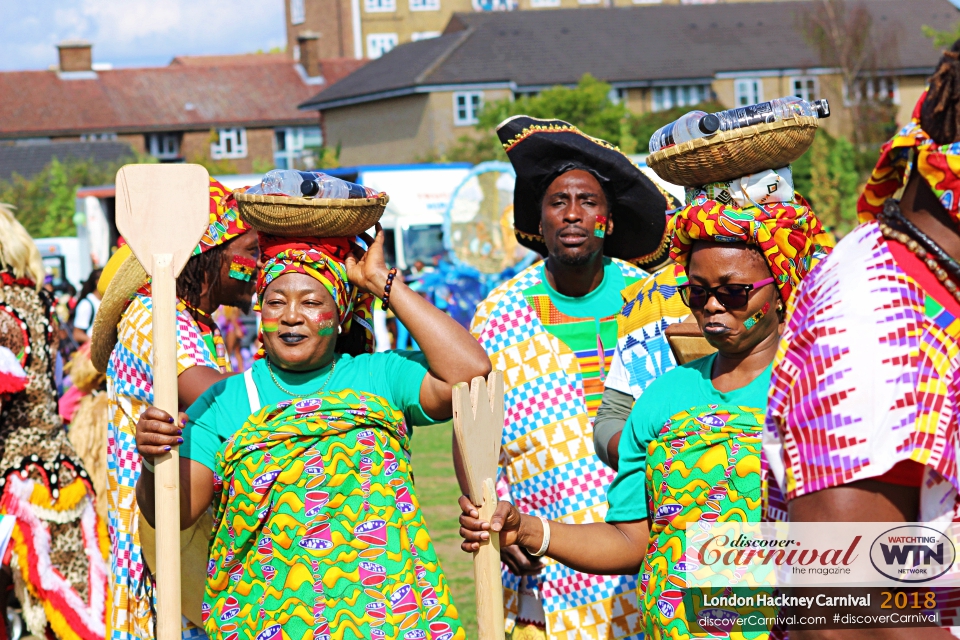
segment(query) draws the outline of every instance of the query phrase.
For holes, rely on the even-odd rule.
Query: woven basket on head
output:
[[[649,155],[646,162],[663,180],[682,186],[696,186],[732,179],[770,169],[785,167],[800,157],[812,144],[818,124],[818,118],[814,116],[798,116],[793,118],[771,123],[763,123],[729,131],[723,131],[709,137],[696,139],[666,148]]]
[[[390,196],[382,192],[378,197],[350,199],[316,199],[279,196],[251,195],[236,193],[240,217],[243,221],[259,231],[280,236],[347,237],[358,235],[371,228],[380,220]]]

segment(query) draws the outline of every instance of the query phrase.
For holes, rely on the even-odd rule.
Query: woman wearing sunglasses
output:
[[[725,197],[726,204],[709,199],[704,186],[676,216],[671,256],[686,269],[688,280],[678,288],[707,340],[718,352],[670,370],[651,384],[634,405],[619,444],[620,463],[618,475],[608,494],[607,522],[581,525],[554,522],[520,513],[512,503],[500,502],[490,523],[480,521],[476,510],[465,497],[460,499],[462,550],[473,551],[494,532],[499,532],[500,545],[519,544],[535,555],[543,555],[582,572],[596,574],[641,574],[638,589],[639,609],[643,611],[645,632],[655,637],[683,637],[706,633],[694,622],[688,622],[681,596],[684,585],[683,536],[687,523],[698,521],[760,521],[767,484],[761,476],[761,437],[771,373],[786,301],[799,281],[833,242],[804,200],[790,192],[790,201],[742,207]],[[755,637],[759,634],[735,627],[730,637]]]

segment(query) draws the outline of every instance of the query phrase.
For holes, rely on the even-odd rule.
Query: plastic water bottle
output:
[[[293,170],[272,170],[263,177],[260,187],[260,193],[267,195],[283,195],[293,197],[344,199],[348,198],[363,198],[376,196],[377,192],[369,188],[318,172],[305,172]]]
[[[705,112],[695,110],[683,115],[675,121],[663,126],[654,133],[649,142],[649,151],[652,153],[661,149],[715,133],[718,129],[719,125],[715,118]]]
[[[771,123],[799,116],[812,116],[820,118],[830,117],[830,109],[828,101],[824,99],[817,100],[810,102],[794,96],[790,96],[769,101],[719,112],[713,115],[719,119],[719,130],[726,131],[762,123]]]

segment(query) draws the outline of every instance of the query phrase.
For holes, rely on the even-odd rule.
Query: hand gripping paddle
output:
[[[123,166],[116,175],[116,220],[119,230],[148,275],[152,276],[153,338],[153,404],[173,416],[178,416],[176,314],[176,279],[207,229],[209,222],[209,174],[202,166],[190,164],[136,164]],[[179,462],[178,450],[175,446],[171,452],[157,458],[155,477],[156,528],[157,640],[179,640],[181,636]]]
[[[504,389],[502,371],[494,370],[486,381],[481,377],[473,378],[469,391],[466,382],[453,386],[453,419],[457,444],[460,451],[469,489],[469,499],[478,509],[481,520],[489,521],[495,511],[497,500],[495,485],[504,421]],[[501,575],[499,535],[491,530],[490,541],[481,543],[480,548],[474,555],[474,564],[479,640],[504,640],[503,589]]]

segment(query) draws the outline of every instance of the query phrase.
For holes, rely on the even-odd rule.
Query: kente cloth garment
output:
[[[617,478],[608,492],[608,522],[628,522],[649,519],[651,525],[650,542],[638,586],[639,610],[643,612],[645,633],[655,638],[684,638],[706,634],[701,628],[689,628],[680,593],[685,586],[684,532],[687,525],[701,521],[760,521],[763,510],[761,436],[771,372],[771,366],[745,386],[723,393],[714,387],[711,376],[717,355],[713,354],[670,370],[650,385],[637,401],[624,428],[620,448],[620,464]],[[748,634],[736,637],[759,637],[766,634]]]
[[[670,256],[683,266],[687,266],[693,244],[699,240],[722,242],[744,242],[758,246],[764,255],[778,286],[782,300],[787,301],[796,285],[835,243],[831,234],[826,231],[808,204],[800,198],[792,203],[778,202],[742,209],[732,203],[724,204],[703,197],[681,209],[673,218],[674,231]]]
[[[49,637],[48,631],[61,640],[92,640],[105,637],[108,541],[105,523],[97,516],[93,489],[83,465],[67,437],[58,413],[54,374],[58,342],[58,325],[50,297],[44,292],[37,292],[32,283],[5,273],[0,286],[0,346],[7,348],[28,375],[24,389],[0,399],[0,514],[17,517],[4,560],[14,574],[13,589],[23,608],[23,619],[31,635]]]
[[[775,362],[764,441],[768,459],[788,499],[882,475],[904,460],[926,465],[920,493],[920,521],[960,520],[956,450],[960,388],[960,310],[953,299],[932,297],[939,294],[934,287],[919,283],[922,271],[907,272],[874,221],[854,229],[837,246],[832,254],[810,273],[791,302]]]
[[[350,253],[350,238],[280,237],[259,232],[259,241],[264,267],[258,276],[257,287],[257,309],[259,311],[267,285],[286,273],[302,273],[317,279],[332,296],[338,308],[340,324],[344,333],[349,333],[354,319],[364,328],[366,352],[372,352],[374,343],[372,320],[372,305],[375,297],[361,291],[348,282],[345,260]],[[256,357],[263,357],[262,347]]]
[[[135,486],[141,470],[141,458],[136,448],[135,425],[141,413],[153,403],[152,344],[152,302],[149,294],[138,292],[125,310],[118,328],[118,342],[110,357],[107,373],[107,391],[110,402],[110,420],[107,445],[107,466],[111,554],[110,611],[107,637],[113,640],[149,640],[155,637],[154,600],[154,577],[145,565],[140,542],[140,519],[135,493]],[[204,331],[182,304],[177,305],[177,375],[194,366],[204,366],[225,372],[226,360],[218,356],[221,346],[214,339],[214,350],[209,345]],[[204,637],[202,631],[187,622],[184,629],[184,638]]]
[[[879,159],[858,202],[857,211],[861,222],[873,220],[883,209],[884,202],[906,184],[911,170],[915,168],[925,180],[955,223],[960,226],[960,142],[940,146],[925,133],[920,125],[920,111],[927,94],[925,90],[914,109],[911,122],[905,126],[889,141],[883,145]]]
[[[606,387],[638,398],[654,380],[676,366],[676,360],[664,332],[669,325],[679,321],[691,313],[682,300],[676,287],[687,280],[683,267],[674,262],[622,291],[625,303],[617,317],[618,333],[617,346],[606,382]]]
[[[316,638],[434,640],[462,640],[466,637],[420,511],[409,463],[410,434],[401,413],[377,395],[345,390],[272,404],[255,413],[217,454],[213,503],[215,523],[203,609],[204,625],[210,637],[306,640]]]
[[[239,217],[237,205],[234,194],[215,179],[210,178],[210,207],[208,228],[191,254],[198,255],[235,238],[247,232],[249,228]]]
[[[606,513],[606,490],[614,475],[595,455],[592,438],[592,419],[587,409],[581,365],[572,349],[550,331],[524,294],[542,283],[542,265],[536,263],[493,291],[478,307],[471,330],[490,357],[493,367],[504,372],[505,394],[505,422],[498,488],[499,496],[516,504],[522,511],[569,523],[600,522]],[[597,576],[580,573],[544,557],[544,569],[533,581],[540,593],[548,637],[614,638],[635,637],[641,632],[635,597],[636,576]],[[504,569],[506,628],[512,631],[518,614],[520,579]],[[614,260],[628,286],[646,274],[630,264]]]

